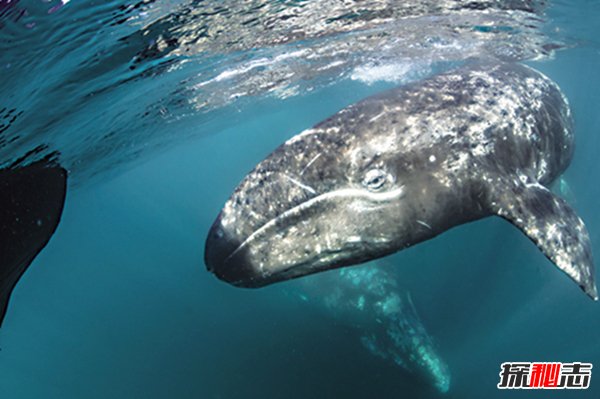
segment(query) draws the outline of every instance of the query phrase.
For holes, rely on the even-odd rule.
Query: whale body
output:
[[[572,279],[593,299],[598,299],[589,235],[582,221],[565,201],[546,189],[570,164],[574,148],[573,122],[568,103],[558,86],[543,74],[524,65],[512,63],[473,62],[446,73],[390,90],[348,106],[315,126],[289,139],[255,167],[242,181],[225,204],[209,232],[205,249],[205,264],[220,279],[239,286],[256,287],[330,269],[357,264],[388,255],[438,235],[455,226],[493,215],[506,219],[526,234],[555,265]]]
[[[449,367],[440,354],[417,312],[410,293],[398,282],[399,275],[392,273],[393,269],[377,262],[359,267],[343,268],[301,279],[296,286],[300,299],[315,305],[357,334],[363,347],[371,354],[397,366],[423,384],[430,386],[443,393],[450,389],[451,377]]]

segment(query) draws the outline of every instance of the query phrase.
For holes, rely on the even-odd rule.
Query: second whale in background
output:
[[[341,324],[349,327],[359,335],[361,344],[373,355],[393,363],[426,385],[434,387],[439,392],[446,393],[450,388],[451,377],[449,367],[439,353],[417,312],[410,294],[398,283],[398,277],[391,268],[378,262],[354,268],[343,268],[305,278],[285,290],[292,293],[322,310]]]

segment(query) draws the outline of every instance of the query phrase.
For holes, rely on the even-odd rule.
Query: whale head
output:
[[[243,180],[226,203],[210,230],[206,243],[205,262],[208,268],[221,279],[238,286],[256,287],[329,269],[360,263],[392,253],[437,234],[433,203],[440,200],[441,185],[434,180],[431,170],[438,153],[419,154],[418,158],[402,150],[393,131],[384,128],[390,121],[374,124],[373,117],[381,114],[380,121],[388,117],[377,101],[366,101],[347,108],[330,118],[288,140],[254,168]],[[403,122],[399,120],[395,123],[401,126]]]

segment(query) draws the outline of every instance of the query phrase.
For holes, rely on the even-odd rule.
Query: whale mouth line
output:
[[[264,233],[274,226],[289,218],[299,215],[306,210],[321,202],[337,198],[348,198],[352,197],[359,198],[363,198],[372,202],[384,202],[396,199],[402,198],[404,194],[404,184],[392,190],[378,193],[356,188],[347,188],[321,194],[287,210],[268,221],[252,233],[234,250],[224,259],[223,264],[225,264]]]
[[[254,288],[268,285],[274,281],[286,280],[299,275],[304,275],[303,271],[305,268],[309,268],[322,263],[326,264],[330,263],[331,257],[341,253],[345,253],[358,248],[345,248],[324,250],[320,253],[310,258],[288,266],[284,269],[279,270],[274,273],[263,272],[260,276],[252,277],[246,279],[242,279],[227,281],[231,284],[238,287],[247,288]]]

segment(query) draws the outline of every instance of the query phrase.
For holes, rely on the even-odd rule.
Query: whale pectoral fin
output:
[[[555,265],[577,283],[587,295],[598,301],[598,296],[594,278],[594,268],[589,235],[583,222],[566,202],[537,182],[523,182],[518,179],[514,179],[501,189],[495,189],[491,198],[491,208],[498,215],[508,220],[526,234]]]
[[[47,243],[58,225],[62,211],[66,192],[67,173],[63,168],[49,161],[42,160],[23,167],[0,169],[0,327],[7,308],[9,299],[13,289],[22,275],[33,260]]]

